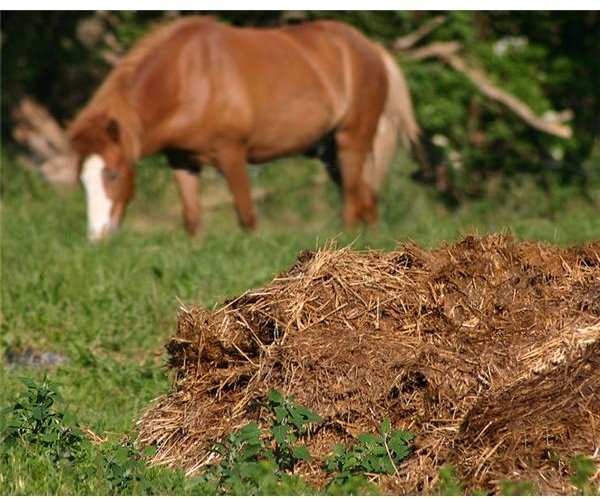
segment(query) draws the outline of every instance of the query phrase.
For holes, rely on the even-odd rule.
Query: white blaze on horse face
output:
[[[113,202],[108,198],[103,181],[103,171],[105,167],[105,163],[103,159],[100,155],[95,154],[86,158],[83,164],[81,178],[83,184],[86,191],[86,195],[88,222],[88,235],[91,240],[98,240],[107,232],[110,226],[110,219]]]

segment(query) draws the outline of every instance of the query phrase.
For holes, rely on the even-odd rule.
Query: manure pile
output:
[[[339,441],[348,443],[361,432],[374,431],[387,415],[395,428],[415,432],[415,452],[401,464],[398,474],[381,479],[382,490],[397,494],[421,494],[433,491],[439,467],[446,462],[455,465],[468,489],[483,487],[497,492],[501,478],[531,479],[543,494],[572,494],[570,459],[577,454],[596,455],[600,446],[600,242],[563,249],[530,242],[516,242],[508,236],[473,237],[429,251],[409,242],[390,252],[325,249],[302,252],[290,270],[275,277],[271,284],[227,301],[216,311],[198,307],[182,308],[174,337],[167,346],[170,366],[178,372],[173,391],[152,405],[138,423],[140,442],[158,446],[153,462],[182,467],[192,474],[211,459],[210,442],[253,420],[264,420],[265,414],[257,401],[265,401],[271,387],[297,396],[297,401],[326,418],[307,438],[307,444],[316,461],[302,469],[307,480],[318,485],[326,480],[317,463]]]

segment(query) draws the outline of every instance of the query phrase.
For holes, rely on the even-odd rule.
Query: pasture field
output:
[[[599,193],[593,190],[587,200],[574,188],[555,185],[544,191],[527,178],[514,178],[509,189],[499,188],[484,199],[471,201],[453,210],[443,205],[431,187],[414,182],[409,173],[416,167],[399,153],[380,197],[380,223],[374,228],[345,232],[341,223],[339,193],[317,162],[294,158],[251,169],[251,179],[257,199],[259,229],[251,235],[238,228],[231,200],[223,181],[208,168],[203,174],[204,232],[201,240],[191,241],[181,227],[179,202],[165,160],[153,157],[139,164],[136,199],[131,203],[122,231],[110,240],[92,245],[86,238],[85,200],[81,188],[49,187],[38,174],[21,168],[10,156],[2,156],[0,407],[11,405],[24,386],[18,379],[25,377],[40,383],[46,374],[60,384],[65,407],[76,416],[82,426],[113,441],[135,430],[134,423],[151,400],[167,392],[172,380],[165,366],[164,346],[174,330],[180,302],[211,307],[229,297],[269,282],[275,274],[288,268],[301,250],[319,247],[335,237],[340,245],[351,244],[357,248],[392,249],[397,241],[413,240],[427,248],[471,234],[481,235],[509,230],[519,239],[531,238],[564,246],[600,239]],[[92,482],[80,482],[68,465],[53,470],[52,462],[30,447],[14,447],[0,455],[0,494],[112,494],[99,470]],[[181,474],[158,470],[149,473],[153,487],[144,490],[162,494],[200,493],[204,488],[189,488]],[[47,359],[50,352],[58,365],[32,365],[31,358]],[[285,493],[307,491],[299,485]]]

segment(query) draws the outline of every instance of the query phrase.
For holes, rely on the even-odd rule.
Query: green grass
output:
[[[288,159],[250,170],[254,190],[269,192],[258,202],[259,230],[249,235],[239,228],[224,181],[207,171],[203,175],[203,192],[213,207],[205,212],[202,242],[189,240],[179,218],[179,203],[170,174],[161,158],[148,159],[139,166],[136,199],[132,202],[122,231],[109,241],[91,245],[86,238],[84,197],[81,189],[48,187],[37,174],[28,172],[6,155],[2,156],[1,245],[0,408],[10,404],[21,387],[18,377],[42,378],[44,370],[6,364],[5,353],[29,348],[41,352],[53,351],[69,358],[63,365],[47,369],[63,385],[62,392],[68,406],[82,424],[99,433],[127,434],[150,401],[170,389],[170,374],[165,369],[163,346],[174,331],[180,302],[213,306],[227,297],[264,284],[291,265],[300,250],[319,247],[334,237],[341,244],[353,243],[356,248],[392,249],[398,241],[412,239],[426,246],[459,239],[468,234],[483,234],[510,229],[519,239],[531,238],[563,245],[600,239],[599,193],[594,191],[591,203],[563,186],[544,193],[526,178],[514,180],[509,190],[449,211],[430,188],[414,182],[409,175],[412,165],[399,155],[381,195],[379,226],[345,233],[340,219],[341,196],[331,182],[324,180],[321,166],[312,160]],[[41,494],[68,494],[80,492],[82,488],[70,487],[68,474],[58,473],[48,481],[43,457],[21,450],[11,463],[19,470],[12,476],[20,482],[10,492]],[[102,488],[87,489],[91,494]],[[0,492],[7,483],[0,481]]]

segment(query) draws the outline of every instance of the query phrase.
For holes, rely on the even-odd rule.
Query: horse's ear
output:
[[[120,139],[120,130],[117,121],[103,114],[99,114],[81,119],[75,121],[69,129],[70,140],[71,144],[75,150],[82,154],[87,154],[93,151],[97,151],[106,146],[107,139],[118,143]]]
[[[117,144],[120,140],[120,128],[118,123],[115,119],[111,118],[110,118],[106,127],[106,130],[110,138]]]
[[[75,133],[71,132],[69,139],[71,147],[76,151],[81,154],[85,153],[93,147],[94,142],[92,137],[87,133],[83,130],[77,130]]]

